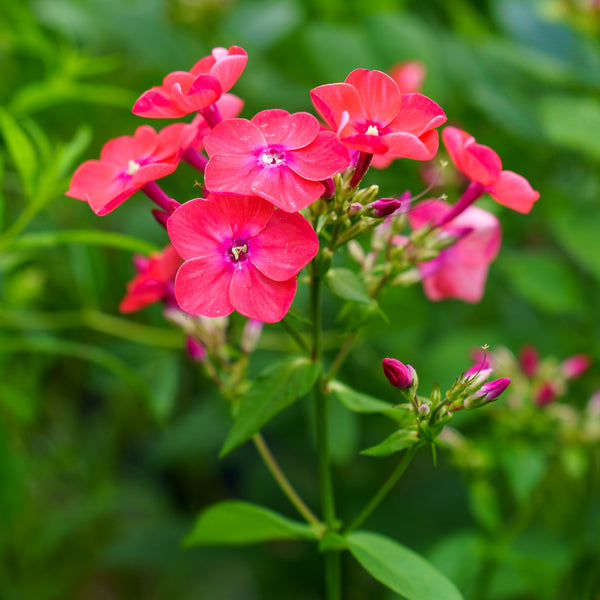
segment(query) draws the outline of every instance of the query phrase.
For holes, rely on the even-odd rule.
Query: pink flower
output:
[[[323,195],[326,189],[321,180],[326,180],[347,167],[350,161],[348,153],[331,132],[320,132],[317,119],[308,113],[301,112],[292,114],[280,109],[261,111],[249,121],[245,119],[229,119],[218,124],[203,142],[210,158],[205,173],[205,185],[210,191],[260,196],[287,212],[299,211]]]
[[[317,236],[308,221],[298,213],[291,214],[275,209],[273,205],[258,197],[226,195],[211,196],[207,199],[194,199],[180,206],[168,220],[167,227],[172,244],[185,262],[178,271],[175,282],[175,297],[182,310],[192,314],[212,317],[228,315],[235,310],[250,318],[265,322],[277,322],[285,316],[293,300],[296,289],[296,275],[316,255],[318,248]]]
[[[119,306],[119,311],[125,313],[138,311],[155,302],[164,301],[170,304],[173,300],[173,289],[174,279],[182,260],[172,246],[168,245],[160,252],[153,254],[148,257],[141,255],[134,256],[134,263],[137,273],[127,286],[127,293]]]
[[[424,64],[417,60],[407,60],[393,65],[389,70],[389,74],[397,84],[399,89],[402,94],[420,92],[426,75],[426,69]]]
[[[519,358],[520,368],[527,378],[532,379],[537,375],[540,365],[540,358],[537,349],[532,345],[527,344],[522,347],[519,353]]]
[[[196,63],[189,72],[183,71],[176,71],[171,73],[164,78],[162,86],[155,86],[143,93],[135,103],[132,112],[138,116],[161,118],[177,118],[203,109],[216,102],[225,92],[229,91],[243,71],[247,61],[247,54],[241,47],[232,46],[228,49],[218,47],[213,49],[211,55],[205,57]]]
[[[446,116],[438,105],[427,97],[416,93],[402,95],[397,84],[391,77],[380,71],[363,69],[356,69],[349,74],[344,82],[319,86],[311,91],[311,98],[316,109],[344,145],[368,154],[387,154],[395,158],[403,157],[418,160],[429,160],[435,156],[438,146],[438,134],[435,128],[446,122]]]
[[[147,184],[172,173],[176,169],[182,144],[190,143],[188,138],[194,133],[186,124],[176,123],[165,128],[159,133],[146,124],[138,127],[133,136],[122,136],[107,142],[101,150],[100,159],[87,161],[80,165],[72,177],[70,187],[66,195],[89,203],[92,210],[98,215],[106,215]]]
[[[486,189],[483,189],[499,203],[518,212],[529,213],[539,197],[539,193],[533,189],[525,178],[511,171],[502,170],[502,163],[498,155],[489,147],[476,143],[475,138],[466,132],[457,128],[449,126],[442,130],[442,139],[454,165],[471,180],[478,183]]]
[[[560,369],[563,375],[568,379],[575,379],[582,375],[591,365],[591,360],[586,354],[577,354],[566,359],[560,364]]]
[[[426,296],[431,300],[436,301],[449,298],[454,298],[473,303],[480,301],[483,296],[489,265],[496,257],[499,251],[501,239],[501,230],[497,217],[478,207],[470,206],[459,215],[444,225],[441,229],[443,235],[456,235],[460,238],[454,245],[441,251],[438,257],[419,266],[423,280],[423,285]],[[428,200],[415,207],[408,215],[410,225],[413,229],[417,229],[437,219],[452,209],[450,205],[442,201],[432,202]]]
[[[382,367],[385,375],[391,385],[400,389],[405,389],[412,386],[414,369],[411,365],[406,365],[394,358],[384,358],[382,362]]]

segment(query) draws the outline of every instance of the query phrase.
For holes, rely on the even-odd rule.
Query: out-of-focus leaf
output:
[[[245,545],[277,540],[316,540],[315,530],[308,525],[291,520],[261,506],[239,501],[226,501],[215,505],[202,512],[197,519],[191,531],[183,541],[185,547],[224,545]]]
[[[347,464],[354,459],[358,449],[359,439],[359,427],[357,415],[352,412],[347,410],[330,395],[326,398],[329,403],[329,430],[330,450],[332,461],[341,465]]]
[[[4,163],[1,153],[0,156],[0,232],[3,228],[4,219],[5,207],[5,202],[3,190],[4,188]]]
[[[59,178],[65,177],[73,171],[75,164],[89,145],[92,139],[92,129],[87,125],[83,125],[78,128],[73,137],[69,142],[60,149],[57,159],[56,171]]]
[[[397,542],[382,535],[366,531],[358,531],[348,535],[346,539],[349,550],[357,561],[376,579],[408,600],[463,600],[462,596],[454,584],[438,571],[424,558],[413,551]]]
[[[479,524],[488,532],[497,532],[502,524],[502,517],[498,497],[494,488],[488,480],[483,478],[477,478],[469,484],[468,490],[469,494],[469,504],[474,517]]]
[[[10,156],[18,172],[25,194],[28,199],[32,198],[38,167],[38,161],[35,149],[29,138],[14,118],[5,110],[0,107],[0,129]]]
[[[514,443],[505,448],[502,454],[499,458],[512,492],[516,500],[521,504],[526,503],[529,499],[533,491],[545,475],[547,467],[547,455],[544,449],[537,446]]]
[[[582,292],[580,284],[574,272],[561,256],[550,251],[542,252],[524,251],[518,253],[504,254],[500,262],[509,284],[524,298],[537,308],[553,314],[579,314],[582,310]]]
[[[361,454],[365,455],[382,457],[390,455],[406,448],[412,447],[419,442],[419,435],[417,431],[412,429],[399,429],[377,445],[361,451]]]
[[[174,409],[179,379],[179,362],[175,356],[165,354],[160,356],[160,362],[148,366],[146,379],[150,387],[150,408],[157,421],[163,422],[170,417]]]
[[[355,273],[348,269],[342,268],[335,268],[329,270],[326,275],[324,281],[331,293],[340,299],[369,305],[373,304],[373,300],[367,293],[363,284]]]
[[[32,249],[48,248],[64,244],[80,244],[112,247],[144,254],[149,254],[160,250],[157,246],[145,241],[116,232],[95,230],[73,230],[46,232],[27,234],[12,242],[11,249],[25,250]]]
[[[297,358],[293,357],[271,365],[263,371],[254,381],[242,401],[234,423],[219,456],[223,456],[247,440],[260,430],[266,423],[282,410],[304,395],[309,391],[319,375],[319,365],[305,358]]]
[[[600,161],[600,101],[592,97],[557,95],[542,97],[539,108],[539,117],[544,131],[548,139],[556,144],[584,154],[591,158]]]
[[[0,427],[0,473],[2,473],[2,477],[0,477],[0,509],[4,517],[6,525],[10,524],[20,505],[24,491],[23,466],[19,457],[12,449],[8,442],[8,437],[2,427]],[[4,533],[8,527],[3,527],[0,533],[0,547],[4,539]]]

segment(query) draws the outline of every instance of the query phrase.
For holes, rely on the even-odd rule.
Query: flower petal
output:
[[[324,131],[318,134],[314,142],[299,150],[287,153],[286,163],[292,170],[305,179],[316,181],[327,179],[347,168],[350,163],[350,156],[347,150],[337,139],[333,132]]]
[[[255,156],[223,155],[218,154],[212,156],[209,160],[205,170],[205,187],[212,192],[222,192],[249,195],[254,193],[253,183],[256,179],[265,169],[260,167]]]
[[[251,251],[248,256],[249,259],[259,271],[269,278],[278,281],[283,281],[296,275],[317,254],[319,246],[317,236],[309,222],[300,213],[288,213],[281,211],[275,211],[264,229],[252,240]]]
[[[296,278],[293,277],[285,281],[274,281],[266,277],[247,260],[244,266],[234,271],[231,283],[229,299],[234,309],[243,315],[256,320],[269,323],[280,321],[285,315],[291,306],[296,290]]]
[[[378,70],[356,69],[347,76],[345,83],[352,85],[357,89],[364,110],[363,117],[381,126],[385,126],[395,118],[401,108],[403,101],[397,83],[388,75]]]
[[[389,127],[394,131],[405,131],[419,136],[426,131],[436,128],[446,122],[447,118],[440,106],[428,97],[418,93],[411,93],[402,96],[402,106],[396,117],[390,122]]]
[[[181,309],[188,313],[208,317],[224,316],[230,314],[234,309],[229,300],[229,294],[233,268],[232,263],[228,263],[220,258],[207,256],[188,260],[180,267],[175,280],[175,297]]]
[[[325,190],[325,186],[321,183],[307,180],[302,178],[285,165],[267,166],[257,175],[252,184],[252,192],[257,195],[271,202],[276,206],[287,212],[295,212],[304,208],[320,197]]]
[[[533,190],[527,179],[511,171],[502,171],[499,178],[489,189],[489,194],[499,203],[518,212],[525,213],[529,213],[533,207],[533,205],[539,198],[539,192]]]
[[[260,112],[252,118],[251,122],[261,130],[268,145],[281,145],[287,150],[302,148],[314,141],[319,131],[319,125],[317,119],[309,113],[301,112],[290,114],[280,109],[273,109]]]
[[[353,131],[350,124],[363,119],[363,109],[358,92],[353,86],[346,83],[336,83],[319,86],[310,91],[310,95],[316,110],[331,128],[341,137],[348,136]],[[342,121],[342,116],[346,112],[349,118],[341,131],[337,131]]]
[[[188,201],[176,209],[167,221],[167,229],[169,237],[178,254],[185,260],[191,259],[195,257],[220,256],[225,256],[227,251],[226,244],[232,240],[232,232],[231,227],[217,200],[199,198]]]
[[[257,196],[244,196],[219,194],[221,195],[211,195],[210,199],[218,203],[221,210],[231,229],[233,238],[251,238],[259,234],[266,226],[275,211],[273,204]]]
[[[248,155],[260,150],[268,145],[260,129],[253,123],[245,119],[237,118],[224,120],[217,124],[210,134],[205,137],[204,144],[207,152],[211,157],[214,155]]]
[[[418,137],[410,133],[400,132],[391,133],[383,136],[383,140],[388,147],[390,156],[407,158],[415,160],[430,160],[436,155],[439,143],[438,131],[434,130],[430,130]]]

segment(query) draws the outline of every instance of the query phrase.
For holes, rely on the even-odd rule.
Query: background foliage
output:
[[[0,137],[0,514],[0,597],[13,600],[168,598],[271,599],[287,588],[289,599],[315,598],[322,588],[316,558],[303,542],[270,544],[250,549],[179,549],[198,510],[225,498],[242,498],[291,512],[248,444],[219,461],[215,460],[230,427],[226,408],[181,349],[182,336],[165,323],[157,306],[127,318],[116,311],[132,272],[130,253],[163,246],[166,238],[136,197],[100,220],[82,203],[63,196],[73,169],[84,159],[96,157],[107,138],[130,133],[143,121],[129,112],[136,96],[174,69],[187,69],[214,46],[242,45],[250,61],[234,92],[246,100],[243,117],[268,107],[311,111],[309,88],[342,79],[355,67],[385,70],[398,61],[419,58],[428,68],[424,92],[442,105],[452,124],[460,125],[499,153],[506,167],[525,175],[542,196],[529,217],[489,204],[486,208],[501,215],[505,244],[491,272],[484,301],[475,306],[453,301],[427,303],[419,287],[389,290],[381,303],[390,321],[372,320],[368,340],[353,352],[340,377],[358,389],[393,401],[394,395],[378,368],[382,357],[391,355],[417,367],[425,390],[436,380],[446,386],[467,366],[473,345],[504,345],[516,353],[524,343],[534,344],[543,356],[564,357],[585,351],[599,364],[600,304],[600,12],[582,0],[395,1],[287,0],[6,0],[0,9]],[[484,454],[506,457],[480,478],[460,473],[442,453],[436,468],[425,451],[368,524],[426,555],[474,600],[482,565],[496,563],[485,586],[491,599],[598,599],[600,509],[598,448],[578,449],[579,470],[566,468],[558,437],[534,437],[535,413],[513,439],[479,415],[457,422],[461,432],[482,439]],[[342,513],[356,512],[392,464],[356,454],[388,434],[388,424],[375,418],[361,420],[333,404],[335,454]],[[299,404],[282,413],[264,432],[304,495],[316,502],[312,456],[299,455],[303,435],[296,423],[311,421],[309,407]],[[369,174],[387,196],[423,188],[414,165],[397,161],[388,171]],[[281,327],[266,327],[252,367],[258,371],[275,358],[287,342]],[[348,599],[389,598],[380,585],[354,568],[347,591]],[[562,401],[581,408],[600,384],[597,366]],[[192,169],[187,176],[164,180],[167,192],[181,201],[197,196]],[[335,348],[341,339],[330,309],[328,347]],[[514,538],[500,540],[499,530],[517,514]]]

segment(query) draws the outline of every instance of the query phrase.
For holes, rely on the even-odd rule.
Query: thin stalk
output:
[[[305,503],[296,491],[283,472],[273,455],[270,451],[264,439],[260,433],[256,433],[252,438],[254,444],[262,459],[280,488],[292,504],[308,523],[315,526],[319,531],[321,535],[324,531],[324,526]]]
[[[329,414],[327,397],[324,390],[324,379],[319,376],[313,388],[315,416],[315,430],[318,465],[318,473],[322,515],[328,532],[334,532],[336,528],[335,503],[332,479],[329,440]],[[312,345],[312,361],[322,364],[322,325],[321,294],[322,282],[314,261],[311,265],[311,284],[310,315],[313,326]],[[341,557],[339,551],[330,549],[324,552],[326,595],[327,600],[341,600]]]
[[[348,534],[358,528],[371,514],[395,485],[403,474],[415,455],[418,447],[414,445],[405,454],[400,462],[392,473],[380,488],[372,499],[350,524],[345,530],[344,534]]]
[[[287,332],[294,340],[298,345],[303,352],[308,355],[311,351],[306,341],[296,329],[290,324],[288,319],[285,316],[280,322],[283,327]]]

